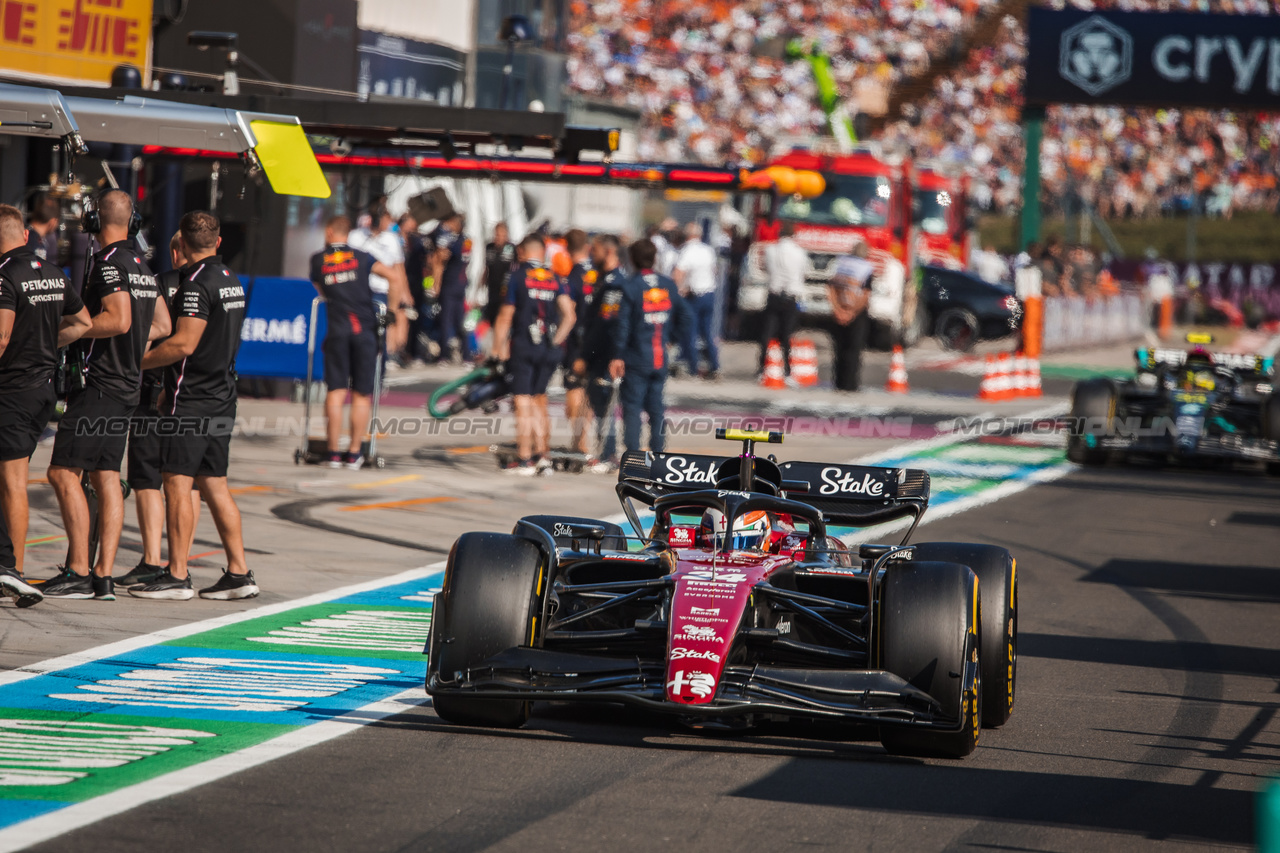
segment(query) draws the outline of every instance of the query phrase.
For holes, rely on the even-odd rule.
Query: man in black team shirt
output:
[[[128,473],[126,480],[134,494],[143,555],[138,565],[124,576],[116,579],[115,586],[125,588],[150,583],[163,572],[161,556],[165,517],[162,489],[159,417],[166,369],[158,368],[143,372],[140,402],[131,421],[127,451]],[[181,246],[180,233],[175,232],[170,241],[171,269],[157,275],[159,295],[169,311],[181,280],[181,271],[188,263]],[[198,521],[200,501],[198,491],[191,491],[193,516]]]
[[[585,325],[582,321],[587,316],[598,274],[592,265],[588,236],[582,229],[572,229],[565,234],[566,247],[573,265],[567,278],[567,285],[579,319],[566,341],[563,368],[565,395],[565,413],[572,430],[572,449],[584,454],[591,453],[587,427],[590,417],[587,401],[586,376],[573,368],[580,359]]]
[[[0,511],[0,595],[13,599],[22,608],[40,602],[42,594],[24,580],[22,571],[28,520],[27,496],[29,459],[56,405],[53,383],[58,349],[78,339],[91,325],[89,313],[61,269],[38,259],[28,246],[22,215],[15,207],[0,204]]]
[[[609,366],[612,356],[612,338],[623,295],[623,286],[629,277],[621,265],[621,245],[617,237],[608,233],[595,236],[590,247],[593,268],[598,275],[583,322],[583,336],[580,355],[574,366],[575,373],[582,376],[591,410],[597,420],[598,456],[589,466],[594,473],[607,473],[617,468],[617,436],[615,412],[610,409],[615,402]]]
[[[173,300],[174,332],[143,358],[144,369],[176,365],[176,373],[166,385],[162,409],[171,425],[162,432],[161,452],[170,557],[168,570],[150,584],[129,589],[132,596],[155,599],[187,600],[195,596],[187,566],[194,523],[190,495],[194,483],[213,516],[229,563],[218,583],[199,591],[201,598],[220,600],[252,598],[260,591],[245,561],[240,514],[226,483],[230,439],[236,412],[235,362],[246,305],[245,290],[216,253],[220,242],[218,218],[206,212],[190,212],[180,220],[181,248],[189,261]]]
[[[119,474],[126,448],[128,425],[140,398],[141,360],[149,342],[170,333],[170,318],[159,296],[155,277],[136,251],[129,230],[134,205],[126,192],[111,189],[98,199],[101,250],[93,256],[83,296],[94,323],[75,347],[83,364],[84,388],[71,391],[55,440],[47,477],[57,497],[68,540],[68,561],[61,574],[47,581],[41,590],[47,597],[114,600],[113,566],[123,525],[124,503]],[[89,550],[91,514],[81,479],[86,470],[97,496],[100,550],[95,564]]]
[[[351,229],[350,218],[340,215],[330,219],[325,229],[326,248],[311,257],[310,279],[326,302],[327,332],[323,347],[325,380],[328,388],[325,405],[330,468],[344,465],[357,471],[364,463],[361,450],[369,422],[378,352],[375,303],[370,285],[370,273],[390,278],[391,270],[366,253],[352,248],[346,242]],[[342,428],[342,411],[349,387],[351,392],[350,439],[345,459],[339,451]]]

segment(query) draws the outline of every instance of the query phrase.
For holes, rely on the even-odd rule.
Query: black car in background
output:
[[[918,272],[919,298],[912,334],[907,337],[913,342],[921,337],[936,336],[945,349],[969,352],[979,340],[995,340],[1018,333],[1024,311],[1011,286],[990,283],[972,273],[933,266],[922,266]]]

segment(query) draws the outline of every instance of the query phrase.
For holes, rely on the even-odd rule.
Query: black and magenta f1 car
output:
[[[533,516],[520,520],[512,533],[464,533],[451,550],[441,590],[434,601],[425,686],[441,719],[464,726],[519,727],[537,701],[620,703],[672,715],[697,728],[745,729],[763,720],[815,720],[877,727],[881,742],[891,753],[961,757],[975,749],[981,728],[1003,725],[1013,710],[1017,655],[1016,562],[1007,550],[989,545],[943,542],[906,545],[929,501],[929,476],[925,471],[776,460],[754,455],[755,442],[781,442],[782,434],[728,431],[717,436],[744,442],[738,458],[640,452],[625,454],[616,488],[634,530],[644,530],[636,504],[652,509],[652,521],[643,537],[626,537],[618,524],[571,517]],[[828,524],[863,527],[904,518],[912,521],[902,544],[848,547],[828,533]]]

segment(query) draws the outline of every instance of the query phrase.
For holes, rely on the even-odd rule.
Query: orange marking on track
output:
[[[449,448],[445,451],[450,454],[457,455],[472,454],[488,452],[490,448],[490,445],[475,446],[458,448]]]
[[[275,487],[264,485],[255,485],[251,486],[238,487],[229,489],[230,494],[254,493],[275,491]]]

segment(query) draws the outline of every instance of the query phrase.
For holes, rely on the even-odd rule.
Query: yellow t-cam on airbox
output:
[[[331,190],[300,125],[258,120],[252,120],[249,125],[257,141],[254,151],[273,189],[277,194],[302,196],[323,199],[331,197]]]

